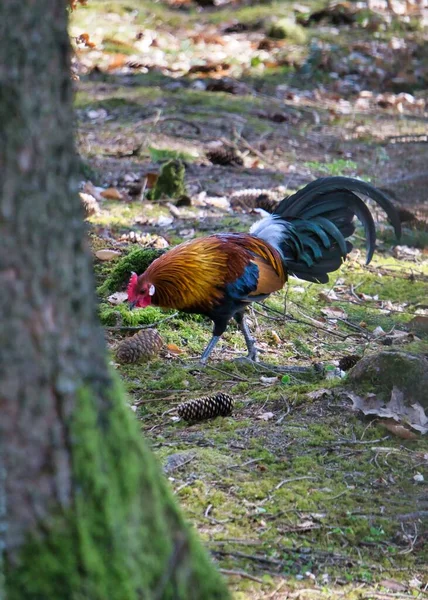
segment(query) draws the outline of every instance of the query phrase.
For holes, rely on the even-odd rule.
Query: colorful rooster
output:
[[[188,241],[174,248],[154,261],[142,275],[132,274],[128,287],[128,299],[132,307],[145,307],[151,305],[205,315],[214,321],[213,337],[202,355],[201,362],[205,363],[233,316],[244,336],[250,359],[256,360],[256,348],[244,316],[246,307],[252,302],[264,300],[272,293],[281,289],[290,275],[312,282],[327,283],[329,273],[338,269],[352,248],[351,242],[345,240],[354,233],[353,219],[356,215],[365,227],[367,254],[366,265],[371,261],[375,249],[376,231],[372,215],[366,205],[357,194],[361,194],[375,200],[386,212],[398,238],[402,231],[396,210],[380,190],[360,180],[343,177],[326,177],[314,181],[296,193],[280,202],[274,213],[254,224],[248,233],[223,233]]]

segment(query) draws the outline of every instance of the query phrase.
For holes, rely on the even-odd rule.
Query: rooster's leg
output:
[[[255,341],[250,332],[244,313],[236,313],[234,317],[245,339],[248,351],[248,358],[253,361],[257,361],[257,349],[255,345]]]
[[[200,361],[203,365],[206,363],[213,349],[217,343],[221,336],[217,335],[213,335],[210,341],[202,355]]]

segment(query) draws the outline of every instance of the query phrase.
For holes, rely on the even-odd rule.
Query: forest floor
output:
[[[71,36],[77,38],[75,63],[79,153],[83,160],[84,192],[98,200],[98,211],[88,218],[92,251],[113,250],[107,262],[95,258],[97,285],[104,285],[119,259],[138,247],[164,248],[195,236],[221,231],[245,231],[260,215],[255,208],[258,189],[277,200],[321,175],[357,176],[386,190],[402,209],[404,233],[398,248],[384,216],[377,210],[378,245],[372,265],[365,267],[363,231],[354,236],[355,251],[327,285],[314,285],[291,278],[286,287],[250,312],[250,326],[270,368],[233,361],[244,353],[244,340],[232,324],[205,369],[196,360],[211,337],[211,324],[201,318],[152,308],[131,312],[109,295],[121,289],[100,290],[100,312],[115,365],[129,390],[129,402],[180,503],[228,581],[236,599],[334,598],[424,598],[428,596],[428,438],[408,428],[397,428],[381,418],[369,418],[353,408],[353,387],[346,377],[336,377],[338,360],[347,355],[367,356],[388,348],[428,356],[428,113],[427,44],[420,18],[392,19],[379,2],[377,13],[331,9],[321,22],[309,18],[309,26],[297,25],[321,7],[315,2],[234,3],[203,11],[184,1],[170,5],[133,0],[91,1],[72,15]],[[166,344],[160,355],[149,362],[127,365],[115,362],[115,347],[138,326],[155,326]],[[236,402],[232,415],[190,425],[176,417],[179,402],[220,392],[230,394]],[[148,192],[167,159],[180,159],[185,167],[186,198],[149,201]],[[213,165],[205,153],[221,146],[233,164]],[[280,365],[307,367],[307,372],[279,375],[273,368]]]

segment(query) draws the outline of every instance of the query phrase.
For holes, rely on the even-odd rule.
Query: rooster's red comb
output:
[[[133,271],[127,287],[128,301],[132,301],[131,302],[135,300],[137,296],[137,289],[136,291],[138,280],[138,275],[134,272]]]

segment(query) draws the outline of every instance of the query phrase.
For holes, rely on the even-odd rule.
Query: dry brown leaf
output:
[[[173,354],[180,354],[184,353],[184,350],[180,349],[176,344],[172,343],[168,344],[167,343],[166,347],[169,352]]]
[[[342,318],[340,319],[345,319],[347,318],[347,314],[346,313],[342,308],[338,307],[327,307],[321,309],[321,313],[328,317],[329,318],[335,319]]]
[[[276,345],[280,345],[282,342],[281,338],[275,330],[271,330],[271,334],[273,339],[273,341]]]
[[[101,195],[102,189],[95,186],[93,184],[91,181],[87,181],[84,185],[81,192],[89,194],[94,197],[97,201],[101,201],[104,199]]]
[[[120,200],[122,199],[122,195],[120,191],[115,188],[111,187],[106,189],[101,192],[101,196],[106,199],[115,200]]]
[[[129,59],[129,55],[123,54],[118,53],[113,55],[112,56],[108,65],[107,68],[108,71],[112,71],[121,68],[125,66]]]
[[[318,299],[323,302],[330,304],[332,300],[328,295],[328,294],[324,292],[320,292],[318,295]]]
[[[75,10],[76,9],[78,5],[83,6],[84,6],[87,4],[87,0],[69,0],[69,6],[71,10]]]
[[[96,257],[100,260],[105,261],[109,261],[121,256],[121,253],[117,251],[109,249],[99,249],[95,254]]]
[[[227,63],[213,63],[212,62],[202,65],[194,65],[189,68],[188,74],[199,74],[199,76],[207,75],[208,76],[213,76],[213,74],[218,74],[223,75],[230,69],[231,65]]]
[[[155,172],[150,172],[145,175],[146,181],[146,185],[147,189],[149,189],[153,188],[156,184],[159,177],[159,174]]]
[[[96,44],[90,41],[90,38],[88,33],[82,33],[80,36],[76,37],[76,43],[84,45],[84,46],[89,48],[93,48],[97,45]]]
[[[377,423],[381,425],[390,432],[401,439],[405,439],[409,440],[413,439],[417,439],[418,436],[413,432],[407,428],[391,419],[389,420],[382,420]]]
[[[398,388],[394,386],[391,393],[391,400],[386,404],[374,394],[370,393],[363,397],[352,392],[348,392],[348,396],[352,401],[354,410],[360,410],[366,415],[374,415],[391,419],[397,422],[404,421],[411,427],[423,434],[428,433],[428,418],[425,413],[424,408],[417,402],[410,405],[406,404],[403,393]]]

